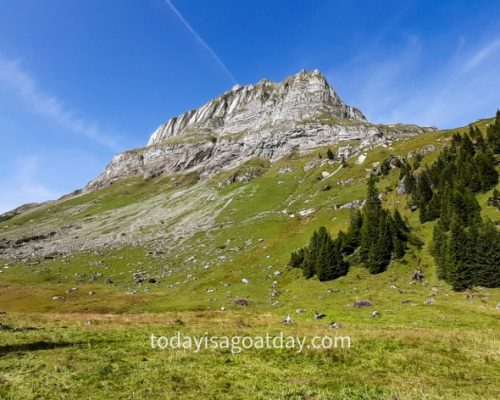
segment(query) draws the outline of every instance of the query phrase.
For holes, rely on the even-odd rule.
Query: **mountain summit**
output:
[[[310,72],[302,71],[277,83],[265,79],[254,85],[235,87],[201,107],[171,119],[153,133],[146,147],[125,152],[115,156],[102,174],[88,184],[84,191],[91,191],[108,185],[120,179],[140,174],[149,177],[178,172],[196,172],[199,177],[210,176],[221,170],[230,170],[252,159],[258,158],[275,161],[294,152],[301,154],[323,146],[334,145],[342,141],[352,140],[359,141],[358,151],[362,148],[388,142],[397,137],[417,134],[429,129],[407,125],[386,126],[370,124],[361,111],[344,103],[330,86],[325,77],[317,70]]]
[[[229,91],[214,99],[198,109],[189,111],[177,117],[171,119],[156,130],[149,140],[148,145],[153,145],[168,139],[184,135],[209,133],[218,136],[237,133],[249,129],[259,129],[266,125],[272,125],[300,121],[326,115],[336,118],[366,121],[365,116],[358,110],[345,104],[329,85],[325,77],[317,69],[309,73],[303,70],[296,75],[289,77],[278,83],[267,80],[262,80],[255,85],[241,86],[237,85]]]

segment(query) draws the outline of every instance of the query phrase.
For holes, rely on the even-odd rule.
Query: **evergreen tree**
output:
[[[334,160],[335,157],[333,153],[330,148],[328,148],[327,153],[327,155],[328,159],[333,160]]]
[[[388,211],[383,209],[379,197],[375,184],[375,179],[370,177],[368,184],[367,196],[362,216],[362,222],[360,232],[360,254],[362,262],[372,274],[383,272],[390,263],[392,257],[397,258],[403,257],[405,252],[409,231],[400,214],[396,209],[393,218]]]
[[[486,142],[483,135],[481,131],[478,127],[476,127],[475,132],[476,132],[475,137],[475,146],[479,151],[483,151],[483,152],[487,150],[487,147]]]
[[[462,137],[460,134],[456,133],[454,133],[452,137],[451,146],[454,149],[460,147],[461,143],[462,143]]]
[[[368,181],[367,195],[363,213],[362,225],[360,235],[360,255],[362,260],[366,265],[368,262],[369,254],[377,239],[378,238],[380,217],[382,212],[381,202],[375,184],[375,178],[371,175]]]
[[[462,137],[461,149],[467,154],[471,156],[475,155],[475,151],[473,143],[471,139],[468,134],[464,134],[463,139]]]
[[[303,269],[304,278],[310,278],[317,274],[319,281],[332,280],[344,275],[348,272],[349,265],[344,259],[342,254],[339,240],[333,240],[325,227],[321,227],[313,233],[307,248],[294,251],[291,255],[290,265],[299,267]]]
[[[480,207],[477,201],[474,196],[471,192],[461,185],[459,185],[453,190],[450,202],[451,200],[450,208],[451,206],[452,213],[457,219],[462,226],[468,226],[472,224],[481,219],[480,214]]]
[[[348,265],[344,260],[340,250],[339,240],[334,241],[324,227],[321,227],[318,232],[321,244],[318,255],[317,271],[318,279],[322,281],[332,280],[337,278],[346,274],[348,269]]]
[[[403,220],[397,208],[394,212],[392,220],[391,219],[392,239],[393,243],[392,244],[395,259],[399,259],[404,256],[406,248],[406,243],[408,238],[409,230],[407,226]]]
[[[320,240],[318,232],[314,231],[309,243],[309,244],[305,250],[303,264],[303,274],[305,278],[310,278],[314,276],[317,272],[317,256],[319,252],[320,244]]]
[[[495,154],[500,154],[500,112],[498,109],[496,115],[494,124],[489,125],[487,129],[487,143],[491,150]]]
[[[449,256],[449,268],[448,275],[452,286],[454,290],[462,291],[472,286],[471,272],[470,267],[467,262],[468,238],[460,220],[455,216],[451,224],[450,229]]]
[[[365,263],[370,273],[375,274],[385,271],[385,270],[390,262],[393,248],[393,237],[391,231],[391,223],[389,214],[385,210],[380,213],[378,225],[378,229],[376,230],[376,234],[368,252],[368,256]]]
[[[428,170],[424,170],[420,175],[417,180],[417,184],[413,198],[413,202],[419,207],[420,211],[420,222],[422,223],[432,220],[428,218],[431,216],[428,215],[427,208],[428,203],[430,202],[433,196],[432,184],[431,183],[430,174]]]
[[[496,185],[498,182],[499,175],[495,167],[495,159],[492,153],[480,151],[476,155],[474,159],[474,163],[478,171],[479,183],[480,183],[479,188],[482,192],[487,191]]]
[[[299,248],[301,249],[294,250],[291,254],[289,265],[295,268],[302,268],[304,267],[305,253],[305,249],[303,248]]]
[[[477,245],[474,263],[474,284],[489,287],[500,287],[500,232],[491,221],[486,221],[480,228],[477,240]]]
[[[448,262],[447,257],[449,252],[448,249],[448,240],[446,230],[441,220],[435,225],[433,233],[432,254],[436,261],[437,267],[436,273],[439,279],[448,280],[449,276],[448,271]]]
[[[492,204],[490,204],[494,206],[499,209],[500,209],[500,194],[496,188],[493,191],[491,199]]]
[[[339,238],[340,242],[342,251],[346,254],[352,254],[360,244],[361,236],[361,229],[363,222],[363,218],[361,212],[358,210],[351,212],[349,226],[347,233],[339,232]]]

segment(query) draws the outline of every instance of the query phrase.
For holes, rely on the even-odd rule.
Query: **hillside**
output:
[[[1,236],[3,243],[2,298],[15,300],[29,283],[36,284],[37,290],[22,301],[6,301],[5,309],[105,311],[124,311],[233,308],[235,298],[245,297],[253,307],[292,310],[313,304],[330,306],[329,301],[338,301],[338,296],[324,296],[318,304],[318,293],[330,288],[341,288],[349,298],[360,296],[346,288],[361,286],[355,277],[367,275],[361,269],[333,282],[320,283],[313,279],[304,282],[298,271],[291,270],[287,265],[291,251],[306,244],[312,232],[320,226],[326,226],[332,234],[346,228],[351,208],[360,207],[365,195],[367,175],[390,155],[406,157],[419,152],[423,155],[421,168],[434,160],[455,130],[430,132],[357,152],[346,158],[348,166],[342,167],[340,160],[326,159],[326,147],[302,155],[294,154],[272,163],[262,159],[252,159],[234,170],[221,172],[208,179],[201,179],[193,173],[166,175],[154,178],[137,176],[121,180],[112,185],[93,192],[62,199],[33,209],[0,223]],[[429,284],[447,288],[435,278],[434,262],[428,251],[433,223],[419,224],[417,214],[406,207],[407,197],[397,192],[399,171],[394,169],[378,183],[386,209],[398,208],[415,232],[426,243],[422,251],[412,247],[402,262],[393,263],[385,274],[360,279],[364,285],[395,282],[408,286],[411,273],[416,267],[422,267]],[[489,193],[478,196],[484,215],[498,222],[498,209],[485,206]],[[342,142],[330,147],[334,152],[356,146],[351,142]],[[416,302],[421,303],[429,294],[428,289],[422,289]],[[368,290],[374,298],[386,298],[386,293]],[[65,291],[72,286],[80,289],[66,296]],[[483,129],[491,120],[477,122]],[[493,300],[487,304],[492,308],[497,303]],[[97,295],[87,296],[88,291],[95,291]],[[52,296],[60,296],[60,301],[53,301]],[[152,277],[156,283],[147,283]]]

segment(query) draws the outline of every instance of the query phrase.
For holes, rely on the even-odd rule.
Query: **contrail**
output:
[[[171,9],[184,25],[193,35],[196,39],[210,54],[224,71],[232,81],[235,85],[237,82],[233,75],[220,58],[214,51],[201,37],[191,26],[188,22],[172,3],[170,0],[164,0],[167,6]]]

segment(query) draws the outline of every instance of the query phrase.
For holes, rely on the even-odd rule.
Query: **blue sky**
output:
[[[156,127],[171,117],[201,105],[237,83],[244,84],[257,82],[262,78],[280,80],[303,69],[321,69],[344,101],[361,109],[370,120],[378,123],[408,122],[445,128],[463,125],[476,119],[492,116],[500,103],[500,1],[387,1],[169,0],[1,0],[0,10],[0,212],[28,202],[52,199],[81,187],[101,172],[115,153],[144,145]]]

